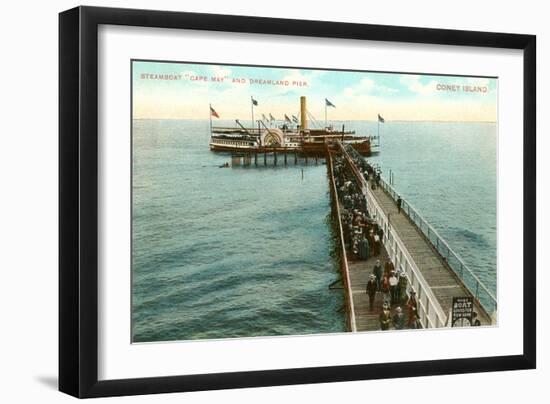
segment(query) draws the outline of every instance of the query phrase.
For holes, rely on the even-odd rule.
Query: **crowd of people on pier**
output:
[[[380,186],[381,178],[381,172],[380,168],[373,165],[363,158],[361,154],[350,145],[347,144],[343,146],[348,154],[360,170],[365,179],[370,182],[370,186],[374,189]]]
[[[362,260],[366,260],[371,257],[380,255],[383,232],[382,228],[374,221],[370,218],[367,209],[365,197],[362,193],[360,188],[347,169],[344,159],[337,155],[334,160],[334,175],[338,196],[342,203],[341,218],[346,249],[353,259]]]
[[[383,229],[369,216],[366,200],[359,185],[356,181],[343,156],[335,155],[333,162],[333,169],[337,195],[343,207],[340,212],[345,246],[348,257],[352,260],[367,260],[373,257],[378,257],[366,286],[366,293],[368,297],[370,310],[375,312],[375,302],[377,294],[381,294],[383,304],[378,316],[381,330],[395,329],[416,328],[420,326],[418,315],[418,305],[415,292],[408,289],[408,282],[405,274],[398,272],[391,261],[383,258],[381,254],[383,235]],[[348,144],[346,150],[370,186],[376,188],[380,182],[380,171],[369,163]]]
[[[388,330],[392,326],[396,329],[413,328],[415,329],[419,327],[418,314],[418,304],[416,298],[416,293],[412,290],[408,291],[408,281],[405,275],[396,271],[394,265],[390,260],[386,260],[383,266],[380,260],[377,260],[372,270],[369,281],[366,286],[366,290],[369,300],[369,309],[373,312],[375,298],[377,293],[381,293],[383,302],[382,309],[379,315],[380,330]],[[407,312],[406,317],[402,306],[406,306]],[[392,307],[394,312],[392,316]]]

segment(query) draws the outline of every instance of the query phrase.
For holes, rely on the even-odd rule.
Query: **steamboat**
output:
[[[341,130],[335,129],[332,125],[318,128],[309,128],[306,96],[301,96],[300,101],[300,119],[295,121],[296,125],[292,125],[292,121],[287,116],[284,124],[274,127],[270,123],[258,119],[256,128],[245,127],[239,120],[235,120],[237,127],[220,127],[212,126],[212,118],[210,126],[211,133],[210,142],[210,150],[218,152],[245,153],[264,153],[268,152],[297,153],[312,156],[324,156],[327,145],[333,143],[338,140],[345,144],[349,144],[363,156],[370,156],[378,152],[379,147],[378,136],[360,136],[353,130],[347,130],[343,124]],[[211,116],[218,117],[217,113],[211,108]]]

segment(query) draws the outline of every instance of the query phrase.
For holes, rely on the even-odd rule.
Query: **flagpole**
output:
[[[210,135],[212,135],[212,108],[210,103],[209,106],[209,114],[210,130]]]
[[[380,147],[380,130],[379,132],[380,124],[380,119],[378,114],[377,119],[378,126],[377,131],[378,143],[378,147]]]
[[[255,124],[254,126],[254,105],[253,98],[251,95],[251,110],[252,122],[252,126],[250,127],[254,128]]]

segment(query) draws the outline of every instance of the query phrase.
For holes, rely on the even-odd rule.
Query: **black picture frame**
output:
[[[59,346],[59,390],[79,398],[283,385],[495,371],[536,368],[536,126],[536,36],[528,35],[403,27],[345,23],[158,11],[85,7],[78,7],[59,14]],[[289,369],[98,381],[98,101],[98,26],[102,24],[164,28],[268,34],[414,43],[518,49],[523,50],[523,144],[524,150],[523,181],[523,236],[523,355],[508,356]]]

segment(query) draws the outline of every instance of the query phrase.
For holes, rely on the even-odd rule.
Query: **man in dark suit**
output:
[[[377,289],[377,285],[376,276],[373,274],[371,274],[366,286],[366,292],[369,298],[369,309],[372,311],[374,308],[374,302]]]

